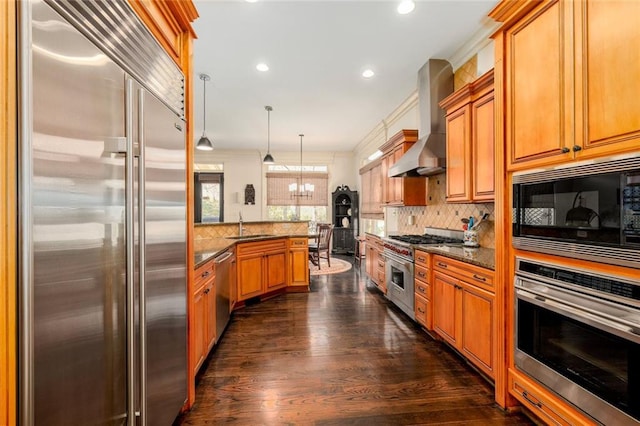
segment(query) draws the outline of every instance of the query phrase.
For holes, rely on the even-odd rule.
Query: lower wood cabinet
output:
[[[366,249],[366,255],[365,259],[366,265],[366,273],[370,280],[385,294],[387,290],[385,276],[385,265],[386,267],[385,259],[383,255],[383,243],[380,238],[372,235],[366,235],[365,239]]]
[[[431,254],[417,250],[415,252],[414,288],[415,306],[414,312],[416,321],[429,330],[433,329],[432,297],[432,287],[431,285],[432,279],[430,275]]]
[[[459,351],[489,377],[494,378],[496,346],[494,324],[495,307],[494,309],[495,295],[490,289],[493,284],[493,272],[488,270],[440,256],[434,256],[433,266],[434,270],[433,281],[433,330]]]
[[[193,344],[192,355],[194,362],[194,374],[197,372],[216,340],[216,301],[214,260],[211,260],[196,270],[193,300]]]
[[[283,288],[287,285],[286,263],[286,239],[271,240],[238,244],[237,249],[237,296],[239,302],[275,290]]]
[[[303,286],[308,287],[309,283],[308,239],[309,238],[290,238],[289,241],[288,277],[287,285],[292,287],[297,286]]]

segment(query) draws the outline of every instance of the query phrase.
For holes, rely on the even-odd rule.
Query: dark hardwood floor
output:
[[[201,370],[194,407],[176,420],[176,425],[230,424],[251,425],[402,425],[431,424],[498,425],[533,425],[523,414],[503,412],[493,401],[493,388],[447,346],[429,337],[376,290],[366,285],[364,275],[353,269],[340,274],[312,278],[310,293],[285,294],[236,311],[220,343]]]

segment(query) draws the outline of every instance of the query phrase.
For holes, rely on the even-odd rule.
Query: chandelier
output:
[[[290,196],[292,198],[306,198],[308,199],[313,197],[314,185],[310,183],[303,183],[302,170],[303,172],[302,161],[302,139],[305,134],[299,134],[300,138],[300,164],[299,177],[297,183],[291,183],[288,188],[289,188]]]

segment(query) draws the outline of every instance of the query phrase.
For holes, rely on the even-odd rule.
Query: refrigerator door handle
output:
[[[127,345],[126,357],[127,373],[127,426],[136,426],[135,369],[135,292],[134,286],[135,262],[135,250],[134,227],[135,214],[134,207],[134,158],[133,151],[134,147],[133,138],[133,81],[127,77],[125,84],[125,124],[126,144],[125,167],[125,206],[126,262],[126,323]]]
[[[138,91],[138,133],[139,137],[138,152],[138,204],[139,254],[139,308],[139,374],[140,382],[139,386],[140,396],[140,405],[139,409],[140,413],[139,426],[146,426],[147,399],[146,397],[147,373],[146,338],[146,287],[145,283],[146,263],[146,231],[145,227],[146,219],[146,210],[145,188],[146,176],[145,172],[144,127],[144,101],[145,91],[141,87]]]

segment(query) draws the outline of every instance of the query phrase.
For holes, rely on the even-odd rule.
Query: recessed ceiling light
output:
[[[362,76],[365,78],[370,78],[374,76],[375,75],[374,71],[370,69],[366,69],[366,70],[362,72]]]
[[[413,0],[402,0],[399,4],[397,8],[397,12],[400,14],[407,14],[413,11],[415,7],[415,4]]]
[[[269,70],[269,68],[267,64],[263,63],[258,63],[260,64],[257,64],[256,68],[258,71],[265,72]]]

